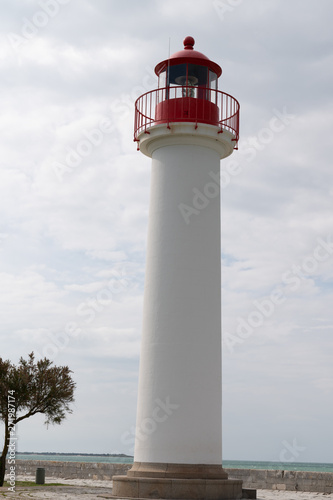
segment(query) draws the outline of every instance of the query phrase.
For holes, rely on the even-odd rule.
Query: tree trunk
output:
[[[8,422],[5,422],[5,435],[4,446],[1,457],[0,458],[0,487],[3,486],[4,482],[5,475],[6,469],[6,458],[8,450],[9,444],[9,439],[10,435],[8,426]]]

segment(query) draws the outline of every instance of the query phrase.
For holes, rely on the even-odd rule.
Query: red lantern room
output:
[[[158,89],[146,93],[138,98],[135,104],[135,123],[134,140],[139,141],[138,137],[142,132],[149,133],[149,128],[156,124],[165,124],[169,128],[176,122],[193,122],[196,129],[199,123],[213,125],[218,127],[218,133],[222,133],[227,130],[233,134],[236,149],[239,136],[239,102],[228,94],[218,90],[218,79],[222,73],[221,67],[199,51],[194,50],[195,39],[189,36],[184,39],[184,49],[174,54],[169,58],[159,63],[155,68],[155,72],[158,77]]]
[[[156,112],[156,121],[198,121],[204,123],[218,124],[218,108],[216,102],[216,94],[209,91],[212,89],[217,91],[217,84],[218,78],[222,73],[220,66],[211,61],[204,55],[193,48],[195,42],[192,37],[186,37],[184,41],[184,49],[176,53],[166,60],[158,64],[155,69],[155,72],[159,78],[159,89],[165,89],[165,99],[157,105]]]

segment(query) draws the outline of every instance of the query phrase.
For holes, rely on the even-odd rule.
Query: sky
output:
[[[332,132],[333,128],[333,4],[328,0],[252,1],[238,0],[154,1],[74,0],[2,0],[0,20],[0,163],[0,356],[15,363],[33,350],[38,358],[46,356],[57,365],[68,365],[77,384],[73,412],[61,426],[44,427],[41,414],[18,424],[18,450],[40,452],[133,453],[141,330],[151,160],[137,151],[133,138],[134,101],[139,95],[158,86],[153,67],[172,53],[182,49],[184,36],[195,37],[195,48],[223,67],[219,88],[237,98],[241,106],[239,150],[221,162],[222,224],[223,421],[223,459],[333,463],[333,210]]]

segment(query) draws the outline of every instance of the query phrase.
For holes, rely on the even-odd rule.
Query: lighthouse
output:
[[[236,499],[242,497],[242,481],[229,479],[222,466],[222,393],[221,370],[221,289],[220,160],[229,156],[237,147],[239,135],[239,104],[236,99],[218,89],[218,80],[222,73],[221,67],[203,54],[194,49],[195,40],[189,36],[184,39],[184,48],[155,66],[159,87],[140,96],[135,103],[135,117],[134,138],[140,151],[151,159],[151,183],[145,281],[134,464],[125,476],[114,476],[113,495],[120,497],[180,499]]]

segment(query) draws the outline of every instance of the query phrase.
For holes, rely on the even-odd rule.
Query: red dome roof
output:
[[[155,72],[157,76],[164,70],[165,70],[168,65],[173,66],[179,64],[187,63],[199,65],[209,67],[212,71],[216,73],[218,77],[222,74],[222,70],[220,66],[212,61],[206,56],[200,52],[196,51],[193,47],[195,43],[194,37],[188,36],[183,41],[184,45],[184,49],[173,54],[170,58],[163,61],[156,65]]]

